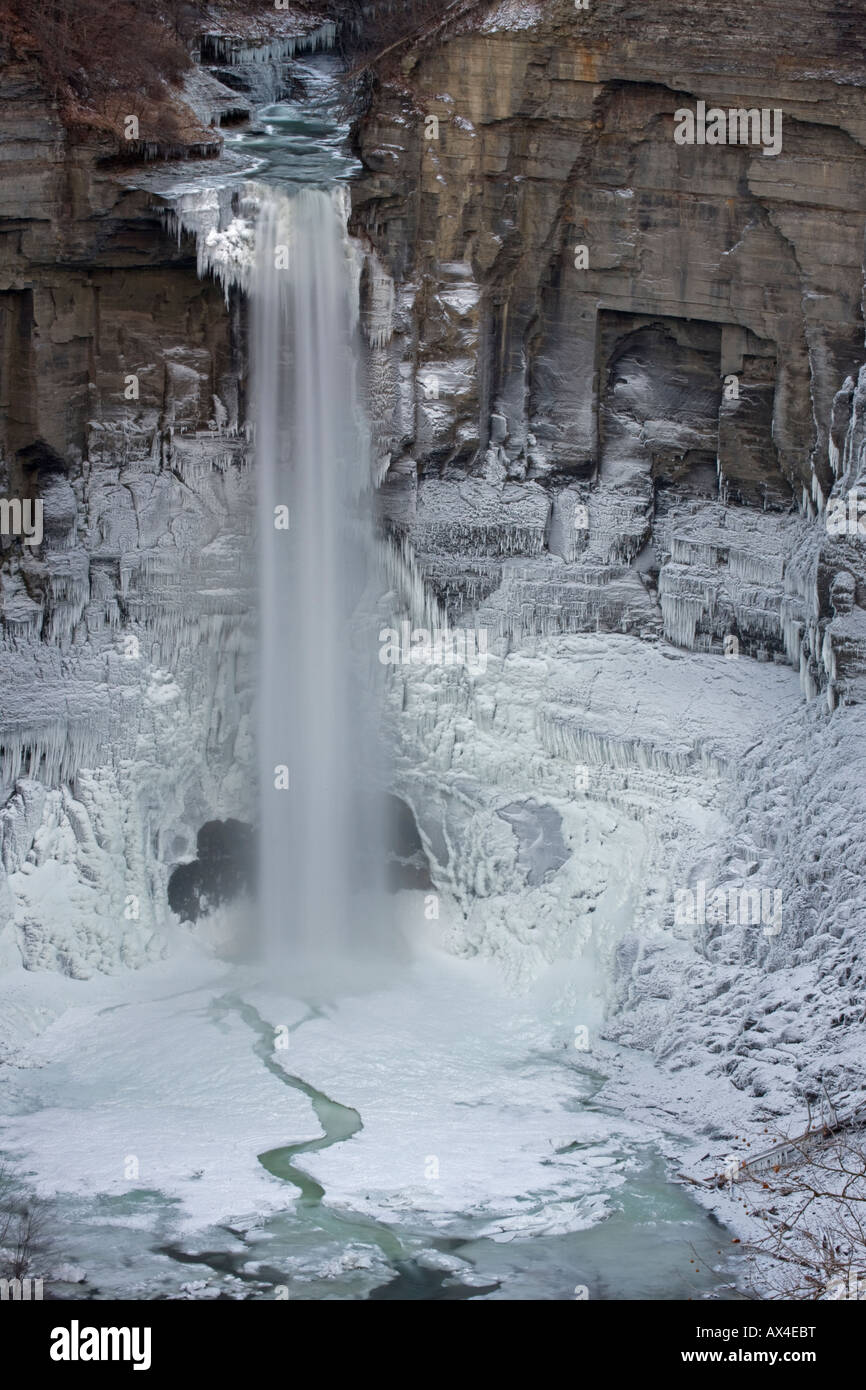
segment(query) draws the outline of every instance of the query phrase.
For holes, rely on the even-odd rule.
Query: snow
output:
[[[369,1288],[390,1278],[378,1241],[464,1282],[484,1284],[463,1257],[446,1260],[432,1242],[444,1235],[495,1244],[588,1231],[619,1210],[627,1180],[644,1170],[648,1145],[662,1142],[660,1129],[589,1103],[599,1084],[592,1055],[575,1051],[573,1011],[558,1012],[544,991],[532,998],[509,998],[489,964],[444,956],[433,938],[415,931],[415,960],[392,972],[376,989],[310,1010],[250,972],[207,961],[188,949],[123,981],[100,979],[74,983],[52,974],[0,975],[0,1001],[12,994],[25,1014],[13,1065],[2,1076],[7,1115],[2,1145],[41,1195],[77,1217],[70,1243],[76,1277],[99,1283],[99,1270],[117,1241],[128,1252],[137,1233],[149,1242],[130,1274],[138,1297],[166,1288],[165,1260],[153,1258],[154,1233],[178,1250],[226,1249],[268,1288],[274,1264],[295,1288],[312,1279],[345,1283],[346,1274],[364,1273]],[[325,1187],[325,1205],[307,1228],[302,1211],[293,1211],[297,1187],[267,1174],[256,1155],[322,1135],[308,1098],[264,1064],[240,1005],[252,1006],[264,1029],[286,1026],[290,1047],[272,1052],[277,1066],[359,1113],[362,1127],[349,1139],[295,1157],[295,1163]],[[182,1263],[170,1290],[192,1297],[211,1297],[213,1283],[184,1279]]]
[[[534,28],[540,23],[543,13],[543,6],[536,0],[502,0],[484,19],[480,27],[481,32],[488,33],[504,30],[522,30]]]
[[[603,1214],[606,1204],[596,1171],[603,1168],[606,1190],[623,1182],[623,1144],[640,1138],[625,1121],[612,1128],[599,1117],[574,1119],[569,1110],[581,1083],[568,1066],[557,1065],[549,1023],[528,1004],[504,996],[496,978],[477,963],[455,961],[428,951],[415,963],[409,978],[369,998],[346,998],[292,1036],[291,1065],[317,1087],[352,1104],[362,1116],[363,1128],[351,1141],[351,1156],[337,1145],[305,1158],[304,1164],[326,1188],[330,1202],[358,1207],[380,1220],[404,1217],[454,1231],[461,1228],[460,1212],[471,1212],[476,1233],[581,1229]],[[555,1152],[578,1137],[588,1150],[579,1160]],[[267,994],[252,997],[272,1018],[278,1005]]]
[[[36,1189],[41,1196],[102,1194],[103,1201],[137,1189],[159,1190],[182,1203],[181,1226],[200,1227],[248,1210],[275,1211],[286,1203],[281,1187],[257,1162],[257,1153],[287,1141],[315,1138],[322,1132],[305,1098],[274,1080],[251,1051],[249,1028],[235,1016],[208,1013],[225,989],[237,983],[224,969],[188,955],[120,981],[95,979],[74,989],[58,975],[17,972],[0,976],[3,1004],[10,996],[53,1017],[24,1048],[14,1051],[14,1066],[28,1068],[23,1105],[4,1125],[3,1148],[37,1174]],[[303,1007],[285,1002],[279,1020],[290,1024]],[[14,1097],[20,1086],[7,1070],[6,1083]]]
[[[722,812],[724,783],[765,730],[801,707],[796,679],[789,669],[704,655],[686,657],[672,649],[609,635],[543,639],[504,655],[493,647],[485,671],[472,677],[443,667],[402,668],[394,674],[392,719],[397,750],[397,789],[413,808],[431,859],[434,884],[460,904],[464,921],[453,933],[452,949],[495,956],[512,983],[526,985],[557,960],[568,988],[565,962],[586,949],[599,956],[600,973],[610,969],[621,935],[664,931],[660,910],[671,920],[675,886],[689,882],[691,863],[732,832]],[[531,801],[550,808],[560,820],[569,858],[552,878],[529,885],[520,866],[520,846],[501,809]]]
[[[250,791],[242,760],[250,717],[237,704],[248,643],[243,538],[248,475],[234,467],[228,475],[206,465],[184,484],[171,469],[157,470],[147,461],[126,464],[122,486],[95,444],[82,488],[87,527],[79,537],[80,554],[89,565],[87,602],[80,617],[51,603],[50,641],[17,640],[4,658],[7,674],[0,699],[3,739],[2,883],[0,887],[0,958],[79,975],[137,965],[162,954],[168,918],[165,886],[179,844],[189,845],[207,815],[249,815]],[[119,631],[119,595],[127,612],[123,631]]]

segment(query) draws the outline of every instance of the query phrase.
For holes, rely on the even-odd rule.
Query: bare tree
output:
[[[343,108],[347,115],[360,115],[368,108],[378,84],[396,78],[401,61],[411,46],[443,41],[458,25],[480,18],[493,6],[493,0],[419,0],[333,0],[328,10],[338,23],[338,45],[344,61]]]
[[[832,1132],[822,1127],[789,1142],[785,1161],[753,1174],[746,1168],[739,1181],[766,1233],[743,1248],[751,1260],[753,1282],[770,1298],[790,1300],[853,1299],[866,1300],[866,1136],[862,1128],[839,1128]]]
[[[37,1262],[45,1257],[48,1247],[48,1210],[47,1205],[27,1192],[22,1183],[6,1163],[0,1166],[0,1278],[20,1280],[30,1275],[41,1277]]]
[[[136,112],[135,98],[150,102],[170,134],[176,122],[169,91],[192,62],[187,46],[197,6],[178,1],[156,11],[146,0],[78,0],[74,7],[62,0],[0,0],[0,38],[14,53],[37,62],[44,84],[57,101],[60,113],[69,125],[91,126],[109,131],[115,127],[114,109],[119,106],[124,112]]]

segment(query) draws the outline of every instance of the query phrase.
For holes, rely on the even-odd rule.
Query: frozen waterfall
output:
[[[369,433],[358,382],[357,281],[346,231],[344,193],[305,186],[292,195],[264,188],[258,214],[253,292],[257,470],[259,475],[260,616],[259,763],[261,797],[259,901],[265,954],[269,963],[328,987],[381,955],[384,944],[384,817],[381,787],[385,780],[377,743],[375,676],[377,664],[376,627],[370,602],[377,563],[372,514]]]

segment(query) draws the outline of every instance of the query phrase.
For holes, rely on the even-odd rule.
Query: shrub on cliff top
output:
[[[90,128],[123,137],[125,117],[135,113],[141,124],[141,145],[173,146],[195,144],[205,135],[190,111],[178,99],[177,85],[191,62],[187,45],[195,32],[205,7],[199,0],[167,0],[158,9],[148,0],[79,0],[71,7],[66,0],[0,0],[0,36],[13,57],[34,61],[66,124],[74,128]]]

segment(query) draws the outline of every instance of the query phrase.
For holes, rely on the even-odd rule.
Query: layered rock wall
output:
[[[748,654],[802,664],[808,691],[834,683],[819,653],[835,610],[786,559],[797,542],[824,551],[823,508],[834,479],[829,432],[835,394],[862,362],[866,115],[862,36],[852,7],[790,3],[731,16],[668,0],[640,14],[617,0],[583,10],[561,3],[494,5],[476,26],[405,50],[359,129],[358,148],[368,173],[355,187],[355,224],[375,248],[381,272],[368,286],[371,339],[381,378],[401,385],[381,394],[379,432],[389,465],[387,512],[413,542],[425,572],[457,617],[498,593],[499,627],[519,632],[534,608],[548,631],[604,626],[722,651],[726,637]],[[782,137],[778,153],[764,153],[764,144],[678,144],[681,111],[695,112],[756,109]],[[439,523],[443,482],[450,491],[450,542]]]
[[[249,706],[251,519],[245,330],[237,301],[227,311],[221,287],[197,276],[195,243],[170,233],[158,199],[139,188],[135,166],[119,167],[111,139],[71,137],[30,63],[5,56],[0,71],[0,144],[4,157],[0,222],[0,488],[4,495],[42,503],[45,535],[37,546],[11,534],[0,537],[0,658],[5,672],[0,697],[0,779],[4,818],[0,915],[10,925],[0,944],[1,957],[77,972],[136,963],[162,949],[169,867],[195,852],[195,830],[214,815],[251,814]]]

